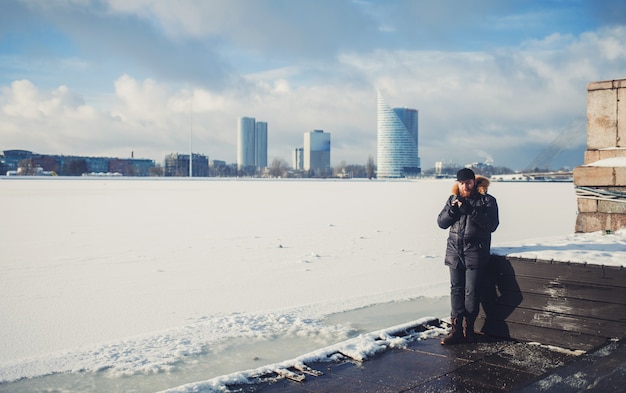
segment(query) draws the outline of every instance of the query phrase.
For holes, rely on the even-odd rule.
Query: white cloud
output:
[[[12,117],[32,119],[43,118],[47,118],[59,115],[67,115],[71,116],[76,113],[84,103],[83,99],[77,94],[71,91],[65,86],[61,86],[47,93],[42,93],[28,80],[14,81],[10,88],[3,89],[3,93],[7,96],[7,105],[3,106],[3,111],[7,116]]]
[[[127,75],[124,75],[115,82],[115,93],[120,103],[114,110],[113,114],[122,118],[127,121],[131,121],[148,122],[154,124],[158,124],[165,120],[164,118],[173,109],[166,106],[169,93],[162,85],[157,84],[154,80],[148,79],[141,83]]]

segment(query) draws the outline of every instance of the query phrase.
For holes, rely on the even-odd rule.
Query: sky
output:
[[[586,87],[589,82],[626,78],[626,3],[619,0],[478,0],[474,1],[366,0],[213,0],[209,1],[125,0],[1,0],[0,5],[0,150],[21,149],[47,154],[150,158],[161,164],[166,154],[194,152],[231,163],[236,162],[237,118],[245,116],[268,122],[268,162],[278,158],[290,164],[293,149],[303,146],[304,133],[318,128],[331,133],[331,164],[365,164],[370,156],[376,159],[376,99],[379,89],[392,107],[407,107],[419,110],[419,152],[423,169],[433,168],[436,160],[461,164],[489,161],[498,166],[523,169],[556,140],[567,141],[561,152],[547,163],[554,169],[582,164],[586,140]]]

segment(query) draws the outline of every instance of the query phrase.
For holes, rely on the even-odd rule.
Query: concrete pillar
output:
[[[574,168],[574,184],[577,188],[578,202],[578,213],[575,232],[615,231],[626,227],[626,79],[609,81],[591,82],[587,87],[587,148],[584,158],[584,165]]]

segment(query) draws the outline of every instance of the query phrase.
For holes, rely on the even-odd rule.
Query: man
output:
[[[457,172],[457,180],[452,189],[452,194],[448,199],[437,220],[439,227],[443,229],[449,229],[445,260],[445,264],[450,268],[451,296],[451,332],[441,340],[441,344],[445,345],[465,342],[476,342],[476,336],[474,330],[474,324],[479,311],[479,301],[481,288],[490,254],[491,233],[495,231],[499,224],[499,216],[497,203],[495,198],[486,192],[490,182],[487,178],[475,175],[471,169],[465,168]]]

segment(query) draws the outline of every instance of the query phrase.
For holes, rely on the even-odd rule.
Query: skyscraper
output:
[[[301,170],[304,169],[304,157],[303,159],[304,150],[301,146],[300,148],[296,148],[293,152],[293,168],[297,170]]]
[[[318,172],[326,171],[330,169],[330,133],[326,133],[322,130],[314,130],[304,134],[304,150],[303,154],[304,162],[304,169],[308,171],[310,170]]]
[[[391,108],[379,90],[378,95],[377,118],[377,178],[400,178],[420,174],[420,160],[418,154],[418,110],[406,108]]]
[[[255,118],[247,117],[240,117],[238,121],[237,146],[237,165],[239,170],[256,168],[261,169],[267,167],[267,122],[256,122]]]
[[[256,122],[255,131],[255,164],[257,169],[267,168],[267,122]]]
[[[239,170],[255,165],[255,118],[242,117],[238,119],[237,150],[237,165]]]

